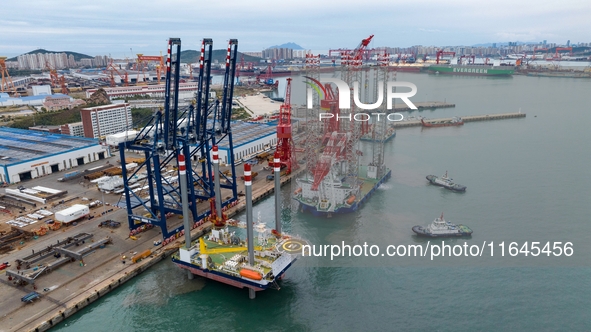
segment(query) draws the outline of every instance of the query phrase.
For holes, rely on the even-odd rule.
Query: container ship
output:
[[[446,65],[433,65],[425,67],[427,71],[431,73],[442,74],[459,75],[478,76],[510,76],[514,74],[515,68],[514,66],[507,66],[499,65],[501,66],[485,65],[458,65],[448,64]]]

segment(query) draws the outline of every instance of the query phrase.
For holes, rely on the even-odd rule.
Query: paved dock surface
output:
[[[76,226],[64,227],[58,231],[53,231],[35,240],[29,240],[18,249],[0,256],[0,262],[9,261],[12,265],[9,269],[16,270],[15,259],[23,257],[68,237],[83,232],[93,233],[96,240],[109,236],[113,238],[113,243],[94,251],[84,258],[84,266],[77,262],[71,262],[60,267],[51,273],[40,276],[36,281],[37,291],[41,294],[41,298],[27,305],[19,300],[24,296],[34,290],[32,286],[16,287],[7,278],[4,271],[0,271],[0,331],[45,331],[116,288],[176,251],[184,242],[182,237],[166,246],[154,246],[153,241],[163,239],[158,227],[139,234],[136,241],[129,238],[126,209],[115,209],[111,214],[80,222]],[[80,180],[61,184],[55,180],[64,174],[57,173],[19,185],[31,186],[31,184],[68,190],[69,194],[93,199],[102,199],[102,194],[95,188],[89,187]],[[257,202],[273,194],[274,181],[266,181],[266,176],[271,173],[262,169],[266,164],[260,163],[253,168],[260,173],[253,183],[253,201]],[[99,228],[98,224],[106,218],[122,222],[121,227],[113,230],[106,228]],[[135,264],[130,263],[133,253],[139,253],[149,249],[153,251],[151,256]],[[226,214],[230,217],[245,210],[244,197],[239,197],[240,201],[237,205],[227,210]],[[195,238],[211,227],[211,223],[205,223],[191,231],[192,237]],[[119,195],[110,195],[104,194],[105,201],[114,205],[119,199]],[[303,168],[281,179],[282,184],[290,182]],[[79,169],[97,167],[98,163],[86,164]],[[242,164],[235,168],[238,176],[242,173]],[[111,164],[116,164],[118,155],[109,159]],[[243,181],[238,180],[240,193],[243,189]],[[125,264],[122,263],[122,255],[126,256]]]

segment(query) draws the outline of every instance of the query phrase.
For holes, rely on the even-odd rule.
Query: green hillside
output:
[[[195,50],[186,50],[181,52],[181,62],[186,63],[197,63],[199,60],[200,52]],[[220,63],[225,62],[227,50],[223,49],[218,50],[212,50],[212,63],[216,60]],[[242,54],[242,53],[238,52],[237,63],[241,61],[243,55],[245,62],[254,62],[259,63],[261,58]]]
[[[93,57],[88,55],[75,52],[67,51],[50,51],[43,49],[39,49],[32,51],[25,53],[26,54],[34,54],[43,53],[41,54],[50,53],[66,53],[68,56],[73,54],[75,61],[80,61],[81,59],[88,58],[95,58]],[[13,58],[6,60],[9,61],[17,61],[17,57],[13,57]]]

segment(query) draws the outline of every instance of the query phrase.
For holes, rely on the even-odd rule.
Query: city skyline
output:
[[[373,46],[408,47],[415,45],[463,45],[468,46],[484,43],[519,41],[528,43],[546,40],[550,43],[564,44],[568,40],[574,43],[591,41],[586,33],[591,25],[587,19],[591,14],[591,7],[584,1],[573,0],[561,2],[560,7],[551,2],[522,3],[500,0],[484,9],[481,3],[464,0],[454,0],[443,3],[429,0],[398,4],[374,0],[365,1],[360,9],[358,1],[341,1],[338,5],[313,2],[308,0],[279,5],[271,1],[253,1],[247,2],[227,1],[220,4],[206,3],[198,5],[191,1],[176,0],[163,4],[128,1],[123,8],[119,2],[108,0],[98,5],[87,5],[71,0],[49,2],[35,1],[31,3],[10,2],[3,9],[6,18],[0,20],[3,29],[0,44],[4,56],[15,56],[40,48],[57,52],[74,51],[94,56],[108,54],[117,57],[131,56],[140,53],[155,55],[164,50],[168,37],[181,37],[184,49],[198,49],[201,38],[214,38],[214,48],[222,49],[229,38],[238,38],[240,51],[260,51],[270,46],[292,41],[310,50],[326,50],[330,48],[354,48],[360,40],[374,33]]]

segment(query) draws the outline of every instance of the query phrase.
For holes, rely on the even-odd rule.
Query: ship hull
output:
[[[393,66],[394,70],[398,72],[403,72],[420,73],[422,68],[423,67],[415,66]]]
[[[412,229],[414,233],[415,233],[419,236],[424,237],[434,238],[455,237],[467,237],[472,235],[472,233],[462,232],[446,234],[434,234],[425,232],[425,231],[422,227],[418,226],[414,226]]]
[[[458,185],[458,187],[454,187],[440,183],[435,181],[436,177],[432,175],[430,175],[426,177],[429,182],[433,185],[440,186],[446,188],[446,189],[458,192],[464,192],[466,191],[466,187],[464,186]]]
[[[514,68],[509,68],[505,69],[501,66],[497,67],[479,66],[457,65],[449,65],[445,66],[429,66],[426,70],[430,72],[442,74],[456,75],[477,76],[511,76],[514,72]]]
[[[352,204],[348,207],[341,207],[333,211],[329,212],[318,210],[317,206],[308,205],[304,203],[300,202],[300,209],[302,212],[306,212],[310,213],[315,216],[322,217],[329,217],[335,214],[342,214],[351,213],[357,211],[375,192],[380,185],[388,180],[391,176],[391,170],[387,170],[389,171],[378,181],[374,185],[366,194],[357,201]]]
[[[436,127],[443,127],[456,126],[460,126],[464,124],[463,121],[457,122],[451,122],[433,123],[425,122],[422,120],[421,119],[422,126],[427,128]]]
[[[187,263],[174,258],[172,260],[179,268],[187,270],[196,275],[213,280],[239,288],[249,288],[257,291],[261,291],[265,290],[271,286],[274,282],[270,282],[264,285],[258,283],[254,281],[247,280],[220,272],[212,270],[203,270],[200,266]],[[294,259],[290,264],[288,264],[274,280],[279,280],[283,277],[285,272],[295,261]]]

